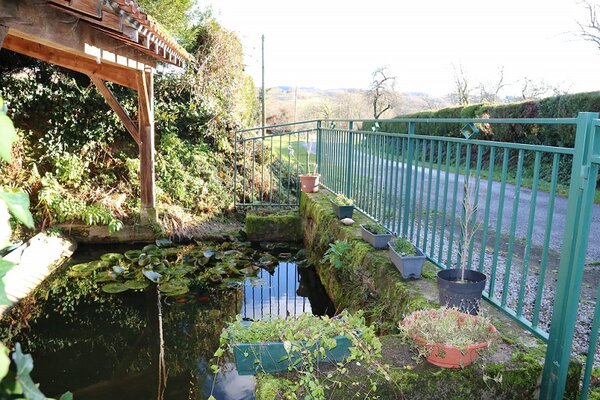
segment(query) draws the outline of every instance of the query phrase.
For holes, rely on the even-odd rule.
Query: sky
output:
[[[600,49],[578,36],[578,21],[585,22],[586,10],[580,0],[503,0],[498,2],[463,0],[424,0],[416,1],[382,0],[357,1],[353,0],[306,0],[300,1],[278,0],[199,0],[202,7],[212,7],[213,14],[224,27],[237,33],[243,44],[247,72],[252,76],[257,87],[261,86],[261,35],[265,35],[265,86],[295,86],[327,89],[340,88],[368,88],[374,69],[385,66],[396,79],[396,90],[403,92],[416,92],[442,96],[453,91],[454,70],[461,67],[473,87],[480,83],[488,84],[498,79],[500,69],[504,68],[505,95],[520,94],[520,82],[526,77],[535,81],[543,81],[564,91],[573,92],[600,90]]]

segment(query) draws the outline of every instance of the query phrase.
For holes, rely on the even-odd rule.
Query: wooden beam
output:
[[[0,49],[1,47],[2,49],[4,40],[8,33],[9,28],[3,25],[0,25]]]
[[[137,77],[139,130],[141,143],[140,146],[140,164],[141,216],[142,222],[147,223],[156,221],[155,199],[154,138],[153,97],[153,77],[152,70],[148,68],[146,71],[138,71]]]
[[[113,82],[133,89],[137,89],[136,75],[138,71],[128,68],[82,56],[76,56],[65,51],[50,47],[43,44],[34,42],[25,38],[13,36],[11,29],[3,42],[3,47],[21,54],[36,58],[53,64],[105,80]]]
[[[141,142],[140,141],[140,137],[138,129],[115,97],[114,95],[101,79],[90,75],[90,78],[99,91],[105,99],[109,105],[117,115],[127,130],[139,146]]]

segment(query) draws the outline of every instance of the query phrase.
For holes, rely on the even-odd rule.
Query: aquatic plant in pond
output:
[[[102,284],[102,290],[107,293],[119,293],[131,290],[143,290],[156,283],[161,293],[167,296],[178,296],[187,293],[191,286],[222,285],[241,285],[240,281],[247,277],[254,277],[261,268],[271,268],[277,259],[270,255],[254,251],[244,244],[227,242],[212,247],[184,246],[161,248],[156,245],[148,245],[139,250],[130,250],[124,253],[108,253],[101,256],[99,260],[74,265],[70,268],[69,277],[90,279]]]

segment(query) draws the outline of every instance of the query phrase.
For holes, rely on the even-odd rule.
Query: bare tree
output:
[[[372,74],[372,82],[368,93],[372,104],[374,118],[377,119],[385,112],[393,108],[398,100],[395,91],[395,83],[396,77],[389,74],[386,67],[378,67]]]
[[[469,83],[468,78],[463,69],[462,65],[459,65],[458,70],[455,65],[453,65],[454,71],[454,75],[455,91],[453,95],[455,102],[460,105],[468,105],[470,101],[470,97],[471,89],[469,89]]]
[[[598,19],[598,4],[591,4],[584,0],[585,7],[587,11],[588,15],[588,20],[584,23],[578,22],[580,29],[579,35],[585,40],[594,43],[600,50],[600,22]]]
[[[498,77],[496,81],[488,84],[480,83],[478,88],[480,92],[478,102],[488,102],[492,103],[500,101],[499,92],[507,85],[504,81],[504,66],[499,68],[499,73]]]

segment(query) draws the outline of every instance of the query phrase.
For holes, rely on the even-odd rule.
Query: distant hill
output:
[[[283,123],[295,121],[314,119],[368,119],[373,117],[371,101],[366,90],[353,88],[323,89],[308,87],[279,86],[266,89],[266,103],[267,117],[271,123]],[[392,117],[396,115],[428,110],[433,110],[445,107],[450,104],[446,98],[432,97],[424,93],[398,93],[396,103],[393,108],[386,112],[383,117]]]

